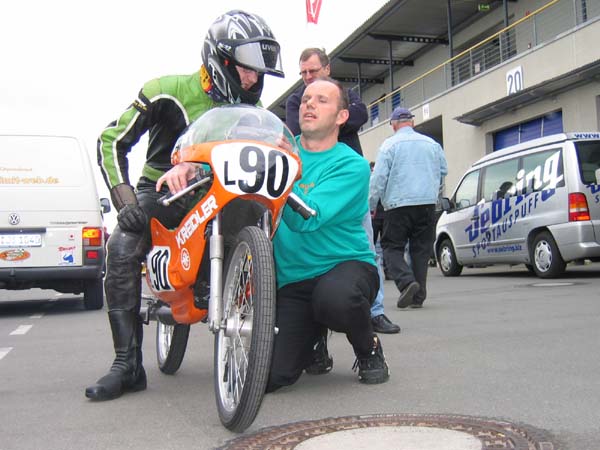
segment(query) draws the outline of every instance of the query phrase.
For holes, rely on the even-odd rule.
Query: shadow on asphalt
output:
[[[46,315],[71,314],[89,312],[84,308],[83,301],[83,297],[70,297],[57,300],[39,299],[17,300],[0,301],[0,316],[4,317],[15,316],[22,316],[42,313]]]
[[[600,263],[594,263],[582,266],[568,265],[563,275],[557,278],[547,279],[537,277],[522,266],[503,266],[491,266],[484,268],[473,268],[465,267],[461,275],[454,278],[461,278],[465,277],[478,278],[492,277],[497,278],[520,278],[541,281],[572,279],[587,279],[600,277]]]

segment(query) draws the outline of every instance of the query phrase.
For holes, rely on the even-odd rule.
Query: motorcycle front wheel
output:
[[[228,262],[223,289],[223,320],[221,326],[215,336],[214,361],[214,379],[216,399],[220,420],[227,429],[236,432],[242,432],[252,424],[260,408],[268,379],[274,338],[276,285],[272,246],[264,231],[256,227],[246,227],[241,230]]]

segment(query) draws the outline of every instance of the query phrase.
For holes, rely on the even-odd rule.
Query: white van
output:
[[[98,309],[103,307],[103,277],[105,249],[103,219],[102,214],[110,209],[108,199],[98,199],[94,175],[87,152],[82,142],[72,136],[0,135],[0,288],[9,290],[34,288],[51,289],[66,293],[83,293],[86,309]]]
[[[442,206],[444,210],[437,224],[434,250],[441,272],[447,276],[459,276],[464,267],[483,267],[495,264],[524,264],[540,278],[558,277],[563,273],[568,262],[585,260],[600,261],[600,132],[559,134],[537,139],[496,151],[476,161],[462,178],[450,199],[443,199]]]

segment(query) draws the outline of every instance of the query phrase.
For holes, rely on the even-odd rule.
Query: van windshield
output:
[[[579,165],[580,175],[583,183],[587,185],[590,184],[600,184],[600,141],[580,141],[575,143]]]
[[[81,170],[74,170],[74,168],[81,168],[81,163],[76,163],[81,157],[78,141],[74,138],[54,136],[34,136],[0,135],[0,151],[2,155],[0,162],[0,189],[7,188],[47,188],[51,186],[58,187],[70,187],[83,185],[84,175]]]

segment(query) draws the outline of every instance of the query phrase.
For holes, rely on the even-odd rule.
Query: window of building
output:
[[[400,92],[397,92],[392,95],[392,110],[401,105],[401,99]]]
[[[370,111],[370,117],[372,125],[378,124],[379,120],[379,104],[375,104],[371,106]]]
[[[494,144],[493,149],[494,151],[505,148],[509,146],[541,137],[564,132],[563,131],[562,111],[556,111],[539,118],[534,119],[497,132],[493,135]]]

